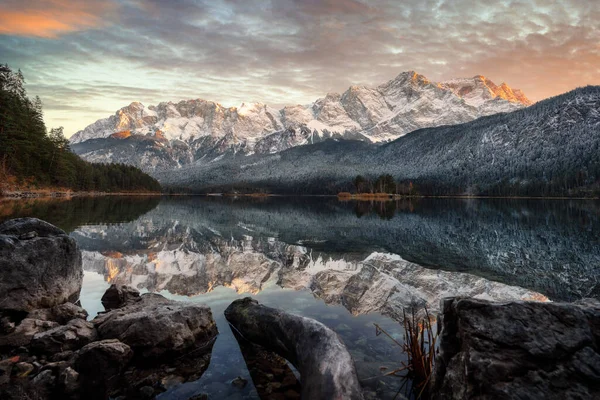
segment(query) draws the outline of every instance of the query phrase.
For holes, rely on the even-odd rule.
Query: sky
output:
[[[47,128],[64,126],[67,136],[135,101],[148,105],[194,98],[216,101],[226,106],[237,106],[243,102],[260,102],[278,106],[289,104],[307,104],[331,92],[341,93],[351,85],[377,85],[392,79],[402,71],[415,70],[433,81],[483,75],[495,82],[522,89],[531,100],[536,101],[589,84],[600,85],[600,0],[594,0],[195,0],[109,0],[105,1],[25,0],[1,0],[0,5],[0,61],[24,72],[29,95],[42,97]]]

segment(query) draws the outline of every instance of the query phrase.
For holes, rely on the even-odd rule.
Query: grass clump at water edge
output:
[[[374,324],[376,328],[376,335],[384,334],[400,347],[407,357],[407,362],[401,362],[401,367],[386,373],[385,376],[393,376],[400,377],[403,381],[402,385],[398,391],[395,398],[404,390],[409,398],[424,399],[429,399],[431,395],[431,380],[434,369],[437,350],[436,343],[438,337],[438,333],[434,328],[431,321],[433,319],[425,307],[425,315],[419,317],[413,308],[409,318],[403,309],[404,342],[400,343],[377,324]]]

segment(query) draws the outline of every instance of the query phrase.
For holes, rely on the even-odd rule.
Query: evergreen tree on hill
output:
[[[137,168],[120,164],[93,164],[82,160],[70,150],[68,141],[64,136],[62,127],[51,129],[48,134],[43,119],[42,100],[37,96],[32,102],[27,96],[24,85],[25,81],[22,72],[13,72],[8,65],[0,65],[0,179],[12,176],[22,182],[26,181],[42,187],[57,186],[80,191],[97,191],[108,192],[131,191],[161,191],[160,183]]]

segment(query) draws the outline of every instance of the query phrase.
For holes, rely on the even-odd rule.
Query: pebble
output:
[[[148,386],[144,386],[139,389],[139,392],[143,399],[144,398],[152,398],[154,395],[154,390],[152,387]]]
[[[8,360],[3,360],[0,364],[0,386],[9,382],[11,373],[13,366],[13,364]]]
[[[291,390],[286,391],[284,394],[287,400],[288,399],[300,399],[300,395],[299,393],[295,391],[290,389]]]
[[[183,377],[175,375],[168,375],[161,379],[161,385],[167,390],[175,386],[179,385],[185,381]]]
[[[207,394],[206,393],[203,393],[195,395],[188,399],[189,400],[208,400],[209,398]]]
[[[295,376],[291,375],[286,375],[288,376],[285,376],[281,384],[282,388],[283,387],[295,386],[297,384],[297,380]]]
[[[19,239],[22,240],[27,240],[32,239],[38,236],[37,232],[33,231],[25,233],[24,233],[19,236]]]
[[[15,375],[20,378],[23,378],[27,376],[32,372],[33,372],[35,368],[32,364],[24,362],[19,362],[14,365],[13,369],[12,374]]]
[[[55,380],[55,378],[52,371],[48,369],[41,372],[33,378],[33,383],[36,385],[50,386],[54,384]]]
[[[60,384],[62,385],[67,393],[75,393],[79,388],[79,373],[74,370],[70,367],[68,367],[60,374],[59,379]]]
[[[247,384],[248,381],[240,376],[236,377],[238,378],[232,379],[234,380],[230,383],[234,386],[241,389],[242,388],[244,388]]]

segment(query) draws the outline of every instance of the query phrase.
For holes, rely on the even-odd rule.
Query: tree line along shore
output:
[[[123,164],[93,164],[85,161],[69,150],[69,142],[64,136],[62,127],[53,128],[48,131],[43,118],[42,102],[39,97],[29,98],[25,89],[25,79],[21,71],[14,72],[8,65],[0,65],[0,195],[25,196],[43,196],[55,193],[71,194],[75,192],[96,193],[158,193],[162,190],[158,181],[136,167]]]

